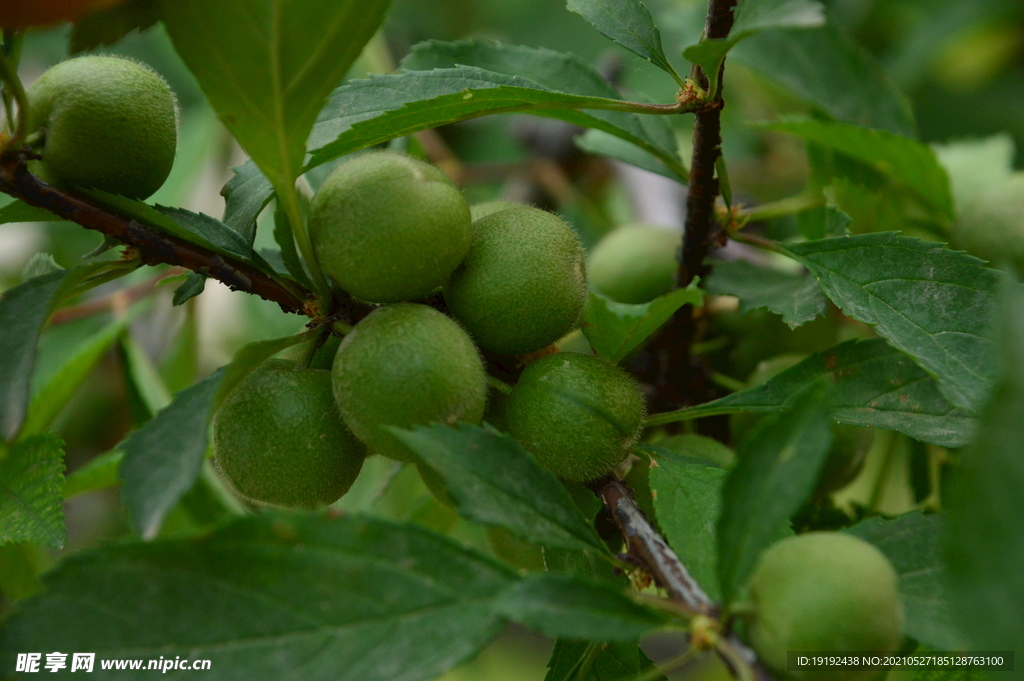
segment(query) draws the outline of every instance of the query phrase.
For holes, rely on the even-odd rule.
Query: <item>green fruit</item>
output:
[[[403,303],[380,307],[358,323],[341,344],[333,365],[333,385],[335,398],[346,424],[373,451],[401,461],[414,461],[414,455],[386,426],[406,428],[437,422],[448,424],[459,422],[479,423],[484,412],[487,388],[485,371],[477,351],[468,336],[454,321],[432,308],[419,304]]]
[[[242,496],[254,502],[291,508],[315,509],[332,503],[348,491],[358,475],[365,455],[365,448],[345,427],[335,407],[331,391],[331,377],[329,371],[305,369],[295,362],[286,360],[267,360],[240,383],[217,412],[213,426],[213,441],[216,464],[233,488]]]
[[[327,177],[311,201],[309,222],[310,238],[322,269],[337,285],[359,299],[381,303],[423,298],[444,283],[468,252],[472,231],[469,207],[458,188],[436,167],[404,155],[392,152],[372,152],[343,163]]]
[[[616,229],[604,237],[593,250],[589,263],[589,275],[592,288],[597,292],[617,302],[633,304],[646,303],[672,290],[675,285],[675,275],[678,268],[677,252],[681,245],[682,238],[680,232],[643,225],[627,225]]]
[[[645,410],[644,400],[633,379],[618,367],[598,357],[573,353],[556,353],[532,362],[524,371],[509,397],[506,412],[509,433],[546,468],[563,479],[580,482],[598,478],[611,472],[630,452],[641,432]]]
[[[787,651],[895,651],[901,642],[902,615],[896,573],[886,557],[871,544],[846,533],[814,532],[785,539],[771,546],[762,554],[750,580],[750,596],[753,616],[749,630],[751,641],[761,660],[780,673],[787,669]],[[849,681],[872,678],[878,672],[874,670],[818,669],[791,673],[792,677],[808,681]]]
[[[513,355],[531,352],[549,345],[567,333],[578,320],[586,298],[585,260],[582,247],[571,229],[557,216],[535,208],[521,206],[490,214],[474,223],[473,240],[467,257],[444,288],[444,297],[450,311],[466,328],[482,348],[504,355]]]
[[[174,160],[177,140],[177,102],[167,83],[147,67],[124,58],[88,56],[65,61],[49,69],[29,88],[30,130],[40,130],[44,134],[40,161],[32,163],[32,170],[46,181],[59,186],[81,185],[136,199],[144,199],[156,192],[168,177]]]
[[[523,204],[502,200],[492,200],[471,206],[471,217],[474,222],[487,216],[497,212],[513,208],[518,208],[523,206]]]

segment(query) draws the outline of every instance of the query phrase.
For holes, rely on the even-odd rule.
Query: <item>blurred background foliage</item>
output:
[[[1016,141],[1016,168],[1024,164],[1024,8],[1018,0],[825,0],[830,23],[872,59],[909,102],[921,140],[943,142],[1007,133]],[[129,311],[130,333],[103,353],[55,423],[66,443],[68,473],[107,451],[149,415],[153,391],[166,397],[223,364],[244,343],[300,331],[305,319],[282,314],[274,305],[211,283],[203,295],[178,308],[170,305],[172,286],[165,286]],[[440,135],[467,170],[466,190],[472,202],[498,197],[527,201],[564,213],[589,246],[612,227],[637,220],[680,230],[684,189],[667,180],[583,154],[570,142],[574,131],[558,121],[518,116],[493,116],[443,128]],[[558,0],[396,0],[383,34],[352,69],[351,79],[383,71],[419,41],[480,37],[571,52],[592,63],[632,97],[671,102],[676,87],[666,74],[610,43]],[[808,108],[806,104],[772,78],[747,66],[739,49],[727,66],[723,142],[735,196],[750,205],[798,194],[809,178],[809,164],[801,141],[747,125]],[[172,177],[151,201],[219,216],[223,210],[222,187],[245,156],[217,120],[159,24],[97,51],[126,55],[149,64],[164,75],[180,98],[181,140]],[[787,363],[846,338],[869,335],[867,328],[842,318],[837,311],[793,331],[764,309],[742,315],[725,304],[700,347],[730,386],[762,382]],[[874,439],[863,474],[836,497],[837,506],[855,512],[858,504],[895,514],[929,499],[937,452],[897,435]],[[486,537],[434,501],[412,470],[376,456],[340,507],[417,520],[491,551]],[[36,253],[49,253],[63,268],[75,265],[102,242],[99,235],[67,223],[0,224],[0,290],[16,283]],[[76,496],[67,502],[68,549],[34,556],[39,565],[129,532],[115,489]],[[499,640],[478,659],[447,675],[446,679],[542,679],[550,642],[514,631]],[[131,301],[113,302],[110,313],[52,325],[43,338],[36,390],[102,331],[121,320]],[[706,8],[704,0],[648,0],[672,56],[698,37]],[[886,198],[850,185],[834,198],[854,217],[853,230],[915,229]],[[69,25],[29,33],[20,72],[27,83],[68,55]],[[5,571],[5,556],[29,548],[14,546],[0,550],[0,612],[34,587],[34,577]],[[190,510],[211,503],[201,488],[187,498],[164,526],[163,534],[189,533],[202,524]],[[763,225],[764,232],[779,239],[798,233],[794,218]],[[262,217],[257,246],[272,246],[270,209]],[[673,121],[686,156],[692,116]],[[147,268],[132,275],[131,286],[152,284],[154,273]],[[878,470],[895,460],[903,473],[882,479]],[[423,153],[416,140],[398,141],[412,153]],[[314,188],[329,168],[321,168],[308,177]],[[708,679],[722,674],[719,668],[702,671]]]

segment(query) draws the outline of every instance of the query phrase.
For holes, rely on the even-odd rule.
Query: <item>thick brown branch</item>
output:
[[[99,232],[137,249],[143,262],[150,265],[167,264],[183,267],[216,279],[233,289],[248,292],[277,303],[287,312],[306,314],[306,305],[314,296],[300,297],[260,270],[241,260],[213,252],[179,238],[159,232],[134,220],[93,205],[83,199],[45,183],[28,171],[23,158],[11,154],[0,161],[0,190],[31,205],[45,209],[61,218]]]
[[[720,129],[724,67],[724,60],[718,78],[718,90],[712,95],[715,106],[696,112],[685,227],[684,241],[678,272],[678,284],[685,287],[701,272],[702,264],[717,236],[714,207],[719,191],[719,185],[715,175],[715,165],[721,153],[721,140]],[[710,0],[705,28],[707,39],[725,38],[731,29],[737,0]],[[703,85],[708,86],[707,78],[700,74]]]
[[[641,562],[660,586],[666,590],[673,600],[677,601],[694,614],[713,615],[716,606],[691,576],[681,561],[651,524],[643,512],[636,504],[623,482],[612,477],[592,482],[592,489],[602,500],[608,509],[613,520],[622,533],[630,555]]]

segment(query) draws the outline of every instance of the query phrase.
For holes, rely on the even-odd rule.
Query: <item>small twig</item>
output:
[[[591,488],[602,500],[607,507],[613,520],[623,534],[630,555],[639,560],[649,571],[659,585],[665,589],[673,600],[677,601],[694,614],[712,616],[716,610],[716,606],[688,572],[686,568],[667,543],[654,528],[633,499],[622,481],[609,477],[591,483]]]
[[[239,259],[213,252],[180,238],[157,231],[134,220],[94,205],[79,197],[52,186],[29,173],[23,156],[9,154],[0,160],[0,190],[31,205],[45,209],[59,217],[104,234],[135,248],[146,265],[167,264],[183,267],[217,279],[232,289],[248,292],[279,304],[285,312],[308,314],[307,305],[313,297],[312,293],[303,299],[257,268]],[[351,312],[343,309],[331,312],[336,315]]]
[[[187,270],[179,268],[163,272],[143,282],[130,287],[113,292],[108,295],[58,310],[51,316],[50,324],[55,325],[75,321],[110,310],[114,310],[119,306],[128,306],[148,296],[153,291],[160,280],[182,273]]]

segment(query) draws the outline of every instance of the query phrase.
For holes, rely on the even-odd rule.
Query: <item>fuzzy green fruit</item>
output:
[[[81,185],[136,199],[144,199],[156,192],[168,177],[174,161],[177,139],[177,102],[167,83],[147,67],[122,58],[87,56],[68,60],[48,69],[29,89],[30,129],[44,134],[40,161],[32,163],[32,170],[46,181],[59,186]]]
[[[902,614],[896,573],[886,557],[872,545],[850,534],[834,532],[814,532],[785,539],[769,547],[760,558],[750,580],[750,594],[753,617],[749,629],[751,641],[761,660],[780,673],[787,669],[787,651],[895,651],[902,640]],[[858,681],[875,677],[878,671],[824,668],[802,672],[790,672],[792,677],[806,681]]]
[[[490,214],[474,223],[473,240],[467,257],[444,288],[444,297],[450,311],[465,327],[482,348],[504,355],[515,355],[535,351],[556,341],[571,329],[578,319],[586,299],[585,255],[573,231],[557,216],[535,208],[521,206]]]
[[[454,321],[432,308],[419,304],[403,303],[380,307],[358,323],[340,345],[333,367],[333,385],[335,398],[346,424],[373,451],[401,461],[413,461],[414,455],[386,426],[408,428],[433,422],[452,424],[459,422],[479,423],[484,412],[487,388],[485,372],[477,350],[467,335]]]
[[[573,353],[556,353],[535,361],[526,368],[509,396],[506,412],[509,433],[545,467],[560,478],[580,482],[598,478],[611,472],[630,452],[641,432],[645,410],[644,400],[633,379],[618,367],[598,357]]]
[[[679,232],[643,225],[628,225],[617,228],[602,239],[593,250],[590,258],[588,271],[592,289],[616,302],[634,304],[646,303],[672,290],[675,285],[675,274],[678,267],[677,252],[683,240]]]
[[[357,298],[376,303],[396,302],[422,298],[443,285],[468,252],[472,231],[472,224],[468,204],[456,186],[436,167],[404,155],[392,152],[370,152],[342,164],[327,177],[312,199],[309,222],[310,238],[322,269],[337,285]]]
[[[290,508],[315,509],[332,503],[348,491],[358,475],[365,456],[365,448],[343,424],[332,397],[330,371],[302,368],[298,363],[287,360],[267,360],[240,383],[217,412],[213,426],[213,441],[216,464],[231,485],[240,495],[254,502]]]
[[[523,204],[502,200],[492,200],[471,206],[471,217],[474,222],[487,216],[497,212],[509,209],[522,207]]]

